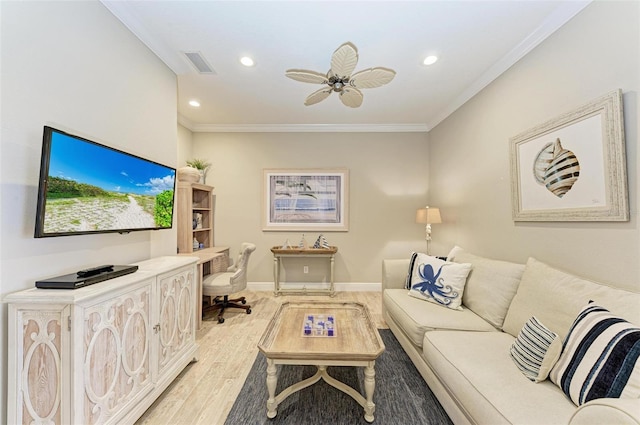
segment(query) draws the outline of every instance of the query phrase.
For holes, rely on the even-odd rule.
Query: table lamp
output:
[[[417,210],[416,215],[416,223],[425,224],[427,249],[427,255],[431,255],[430,252],[431,230],[431,224],[442,223],[441,219],[440,212],[438,208],[431,208],[427,205],[425,208],[421,208]]]

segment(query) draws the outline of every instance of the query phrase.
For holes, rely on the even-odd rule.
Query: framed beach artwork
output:
[[[348,231],[348,200],[349,174],[347,169],[264,169],[263,174],[264,193],[263,198],[263,231]]]
[[[576,109],[528,130],[510,139],[512,203],[512,214],[514,221],[629,221],[629,213],[622,103],[622,91],[615,90]]]

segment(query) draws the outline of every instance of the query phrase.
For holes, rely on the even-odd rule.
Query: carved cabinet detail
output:
[[[157,331],[159,335],[159,351],[157,357],[157,365],[159,374],[163,373],[166,366],[171,364],[173,358],[179,355],[190,343],[195,337],[194,319],[195,315],[194,294],[194,285],[195,275],[190,270],[159,279],[158,286],[159,306],[159,325]]]
[[[15,383],[15,393],[9,395],[9,402],[20,400],[20,409],[16,411],[18,423],[24,423],[43,424],[69,422],[68,412],[63,412],[61,406],[61,395],[64,387],[68,387],[63,382],[63,341],[68,340],[68,333],[66,325],[69,314],[69,307],[62,305],[53,306],[49,305],[36,310],[17,310],[11,309],[10,314],[14,328],[21,330],[14,355],[9,363],[9,372]]]
[[[85,309],[84,314],[84,351],[85,355],[83,367],[85,404],[82,423],[93,424],[103,423],[125,404],[135,400],[136,396],[152,385],[150,374],[150,310],[151,282],[141,288]]]
[[[198,348],[195,342],[196,258],[172,256],[156,258],[138,263],[138,272],[75,290],[33,288],[7,295],[4,300],[9,304],[7,423],[44,425],[59,424],[133,424],[189,363],[196,360]]]

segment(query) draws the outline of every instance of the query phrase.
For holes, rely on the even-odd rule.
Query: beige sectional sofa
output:
[[[635,325],[640,324],[640,294],[604,286],[560,271],[532,258],[524,265],[480,257],[455,247],[448,259],[458,263],[471,263],[472,267],[462,296],[463,310],[458,311],[409,296],[405,285],[410,259],[382,261],[383,312],[386,322],[455,424],[640,424],[640,398],[608,398],[593,400],[578,407],[549,379],[536,383],[527,379],[515,365],[510,355],[510,348],[527,320],[534,315],[564,340],[579,311],[590,301],[596,302]]]

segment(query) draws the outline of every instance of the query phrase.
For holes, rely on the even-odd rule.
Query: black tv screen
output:
[[[46,126],[44,128],[35,232],[35,238],[45,237],[117,232],[126,233],[133,231],[172,228],[176,169]]]

